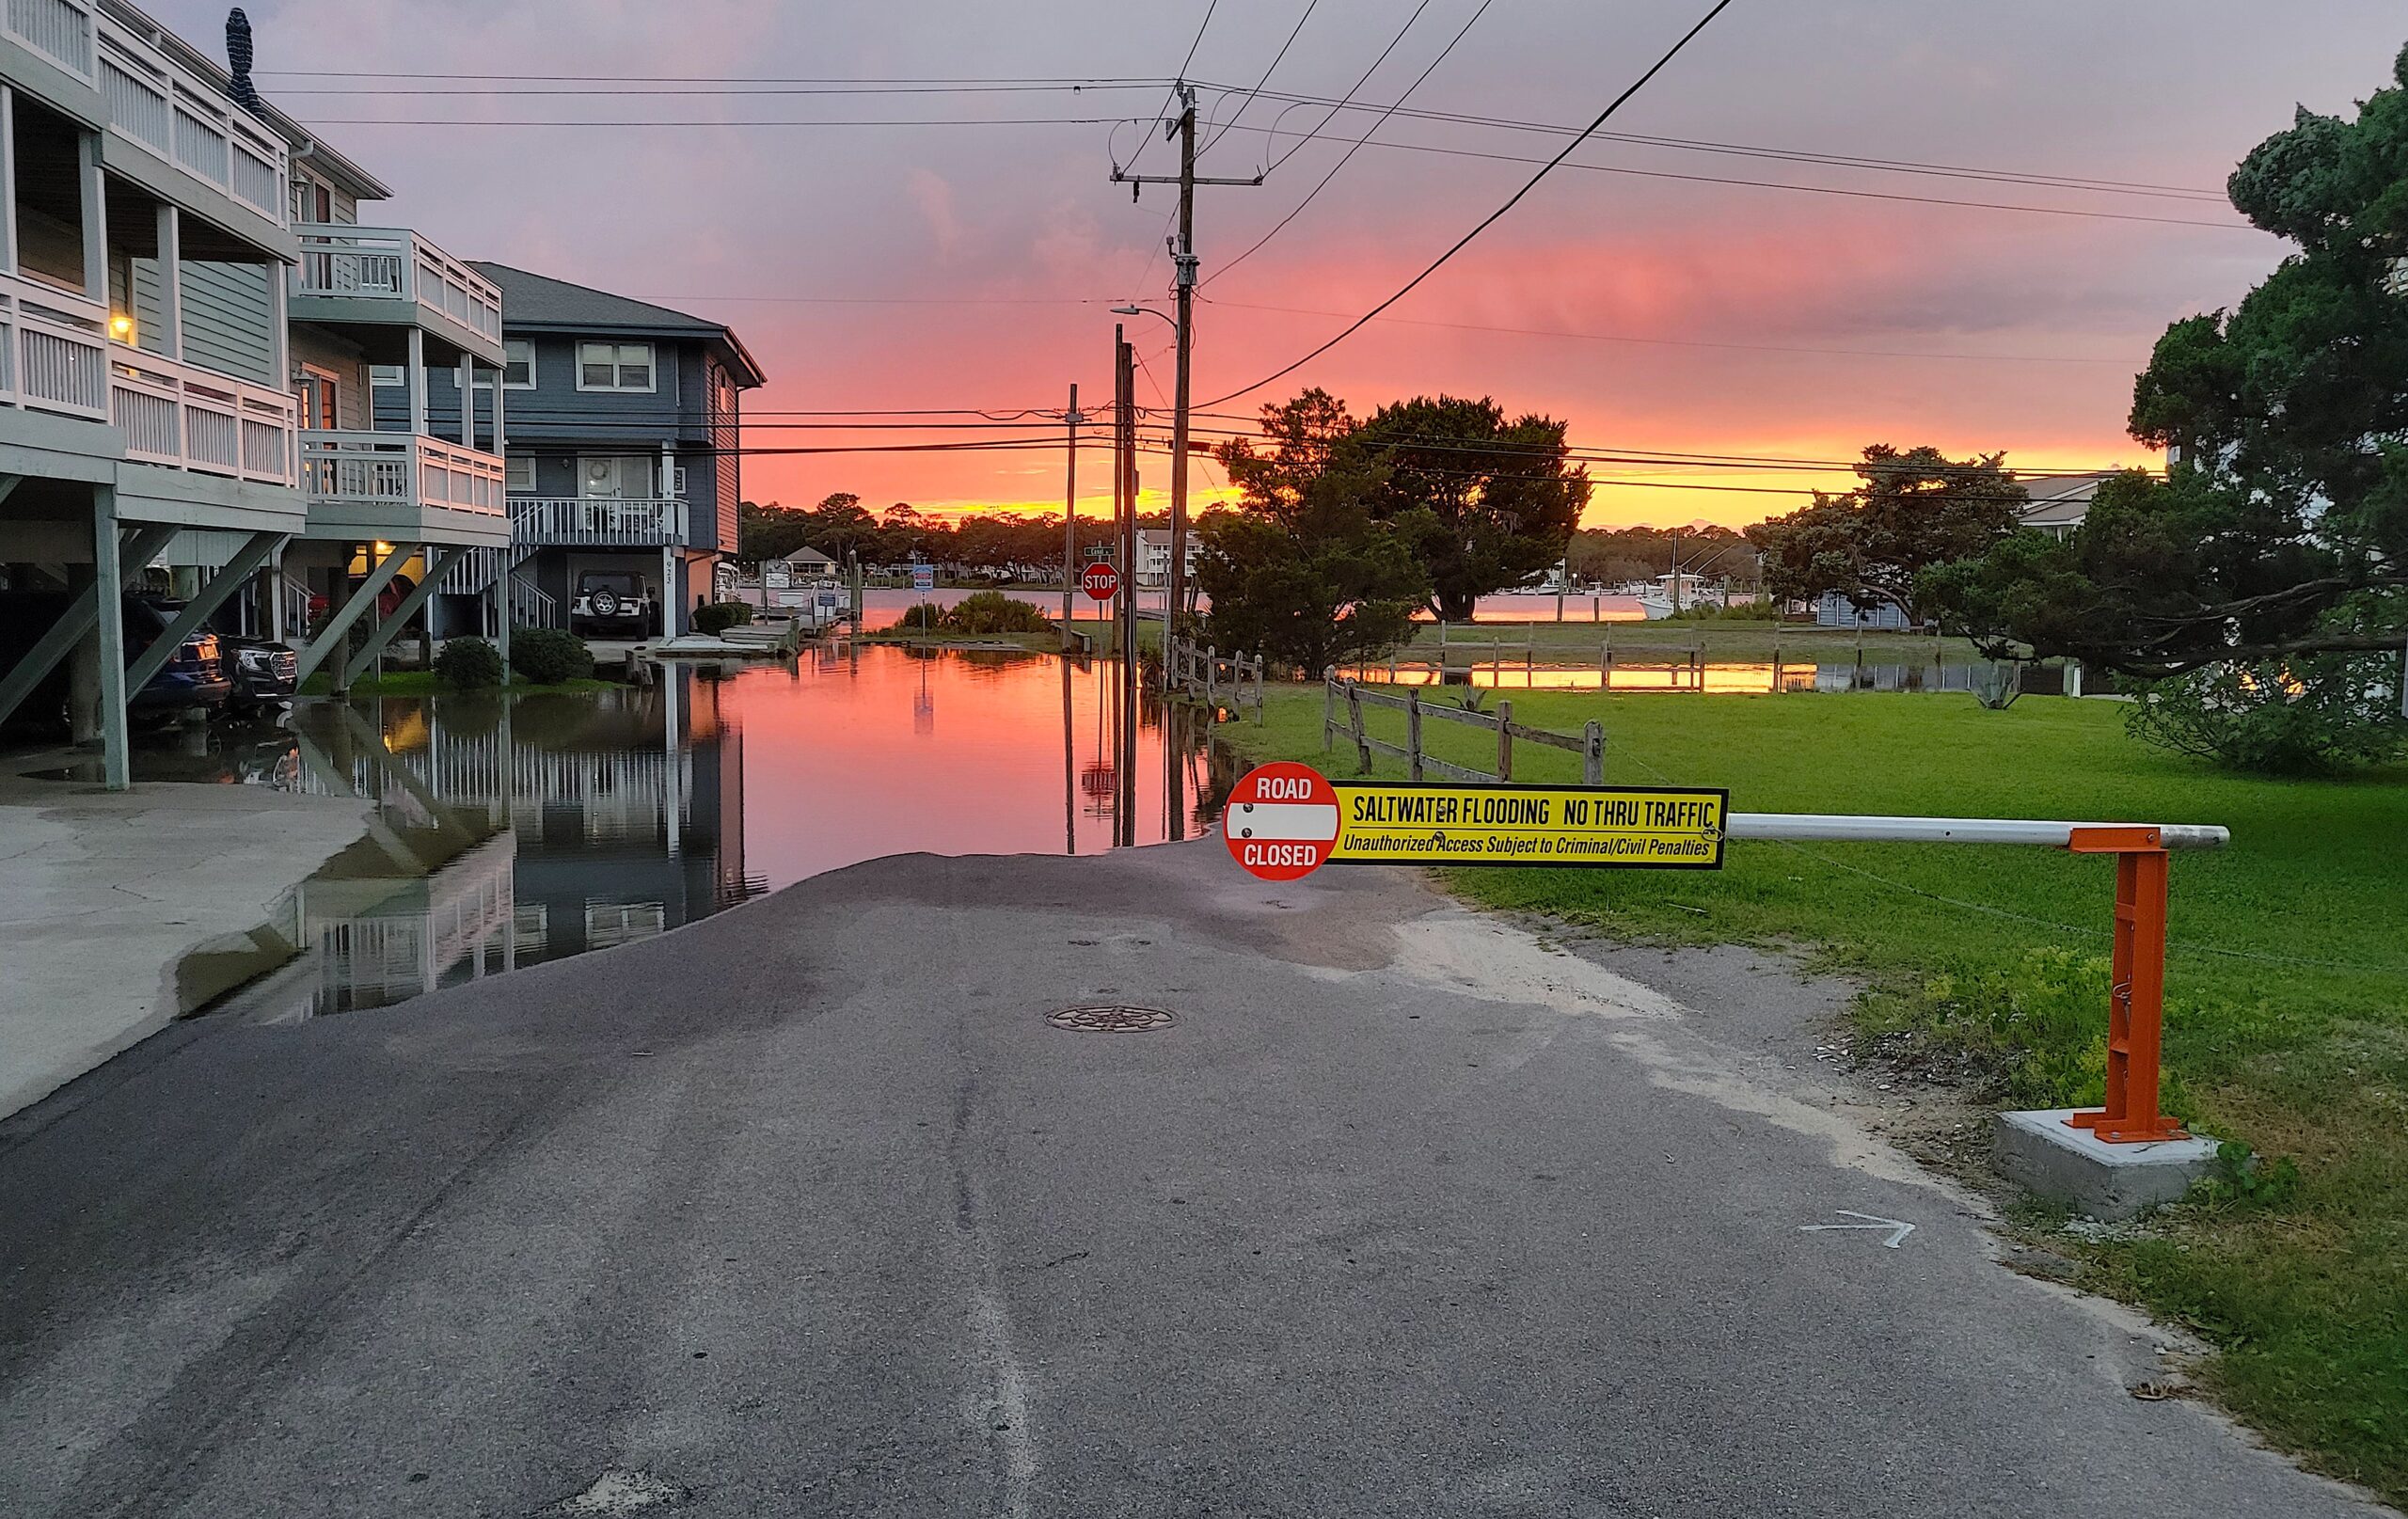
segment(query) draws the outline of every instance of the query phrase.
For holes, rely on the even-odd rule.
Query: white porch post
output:
[[[425,365],[423,330],[414,325],[407,332],[407,375],[410,407],[410,430],[414,435],[424,435],[428,433],[427,409],[427,376]]]
[[[87,131],[79,134],[79,166],[85,293],[88,299],[105,306],[109,301],[105,207],[105,178],[100,162],[100,138],[98,133]]]
[[[474,414],[474,379],[475,366],[473,356],[464,350],[458,364],[458,382],[461,397],[461,443],[464,448],[473,449],[475,445]]]
[[[130,768],[125,645],[122,605],[125,584],[119,551],[114,486],[103,485],[94,488],[91,530],[99,600],[98,645],[104,789],[122,792],[130,787]]]
[[[505,356],[504,367],[496,372],[496,383],[492,394],[491,419],[492,451],[497,457],[506,456],[504,423],[504,393],[507,388],[507,359]]]
[[[677,562],[675,546],[664,545],[661,551],[661,625],[663,639],[675,637],[678,631],[678,615],[682,609],[682,588],[673,585],[673,575]]]
[[[163,202],[156,211],[156,260],[159,269],[162,351],[170,358],[181,361],[183,356],[182,329],[180,214],[176,207]]]
[[[270,304],[271,370],[278,388],[290,393],[292,387],[292,368],[288,320],[289,301],[289,269],[280,261],[273,261],[267,267]],[[362,419],[372,427],[372,403],[370,417]]]
[[[13,125],[13,88],[0,81],[0,270],[14,275],[19,268],[16,198],[16,175]]]

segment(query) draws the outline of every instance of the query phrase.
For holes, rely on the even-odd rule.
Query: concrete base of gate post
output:
[[[2004,1175],[2036,1194],[2070,1202],[2092,1216],[2108,1222],[2129,1218],[2182,1196],[2211,1166],[2219,1142],[2209,1136],[2134,1144],[2107,1144],[2086,1129],[2068,1127],[2064,1120],[2078,1109],[2004,1112],[1996,1116],[1993,1130],[1996,1163]]]

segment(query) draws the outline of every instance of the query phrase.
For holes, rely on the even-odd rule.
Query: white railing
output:
[[[88,84],[94,82],[94,14],[91,0],[8,0],[6,18],[7,34]]]
[[[664,546],[684,544],[687,532],[687,503],[681,499],[512,498],[514,541],[530,546]]]
[[[98,18],[97,83],[109,107],[109,130],[220,189],[279,227],[286,225],[285,187],[289,148],[279,134],[220,93],[211,82],[180,67],[133,30],[103,15]],[[10,0],[12,22],[20,5],[56,4],[59,0]],[[87,66],[83,75],[93,79],[95,71]]]
[[[313,503],[453,510],[500,516],[504,508],[504,467],[500,457],[418,434],[309,430],[300,433],[303,489]]]
[[[0,274],[0,402],[98,420],[109,419],[106,307],[31,280]]]
[[[295,293],[414,302],[497,342],[501,337],[501,301],[499,289],[470,267],[409,229],[305,223],[297,228],[304,256]]]
[[[296,408],[290,395],[115,342],[109,343],[110,416],[125,435],[128,459],[274,484],[293,485]]]

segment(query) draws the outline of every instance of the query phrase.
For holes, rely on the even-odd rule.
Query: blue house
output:
[[[476,625],[498,577],[509,575],[514,622],[604,636],[672,635],[688,629],[693,601],[711,594],[714,564],[736,549],[740,490],[739,393],[764,384],[764,372],[730,326],[499,263],[474,261],[474,268],[502,292],[505,363],[500,392],[489,408],[481,395],[474,416],[497,421],[507,445],[506,485],[512,519],[512,546],[481,554],[457,569],[443,588],[452,603],[449,627]],[[437,431],[459,414],[458,381],[434,373],[427,404]],[[398,374],[379,374],[379,425],[404,425],[406,401]]]

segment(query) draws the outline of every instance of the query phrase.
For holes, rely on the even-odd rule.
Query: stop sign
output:
[[[1081,582],[1085,593],[1096,601],[1107,601],[1117,593],[1119,584],[1118,571],[1110,563],[1097,562],[1087,566],[1083,573]]]
[[[1334,788],[1323,775],[1304,764],[1275,761],[1255,768],[1237,783],[1223,812],[1222,827],[1227,847],[1242,867],[1259,878],[1275,881],[1294,880],[1313,872],[1324,860],[1339,836],[1340,810]]]

